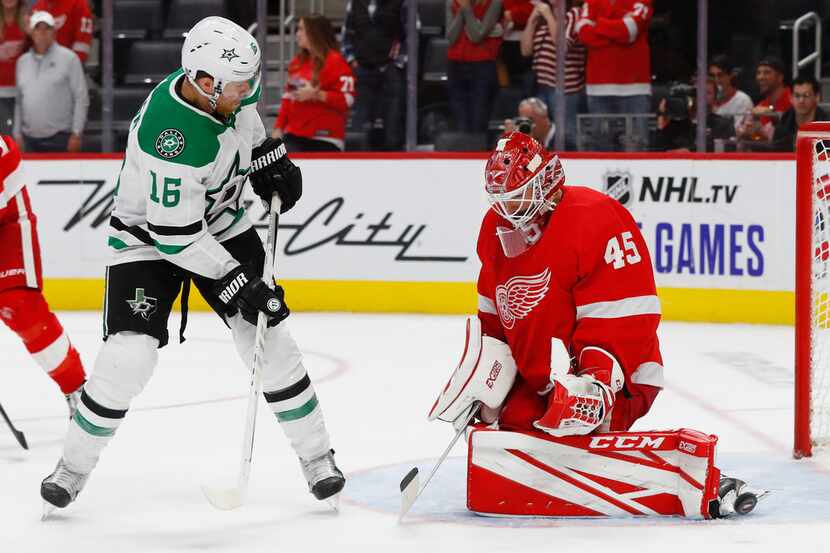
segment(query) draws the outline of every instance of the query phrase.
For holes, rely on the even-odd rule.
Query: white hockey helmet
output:
[[[187,34],[182,49],[182,66],[187,77],[199,93],[208,98],[214,108],[219,97],[229,84],[247,82],[248,88],[245,97],[249,97],[255,94],[259,86],[261,75],[261,67],[260,50],[254,37],[244,29],[230,20],[216,16],[209,16],[198,22]],[[207,94],[195,83],[198,72],[204,72],[214,79],[214,94]]]

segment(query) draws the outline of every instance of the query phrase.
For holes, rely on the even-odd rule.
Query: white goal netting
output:
[[[810,432],[811,440],[815,446],[825,446],[830,444],[830,137],[823,139],[816,139],[814,143],[812,165],[812,250],[813,254],[811,282],[810,345]]]

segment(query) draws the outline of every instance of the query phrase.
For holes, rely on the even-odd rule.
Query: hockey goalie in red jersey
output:
[[[462,424],[476,408],[481,422],[468,436],[468,508],[482,514],[549,516],[675,515],[707,518],[749,513],[764,494],[738,479],[722,477],[713,463],[717,437],[687,429],[655,432],[630,432],[631,426],[648,412],[663,386],[663,365],[657,334],[661,314],[649,251],[636,222],[619,202],[591,188],[566,185],[561,161],[529,136],[515,132],[499,141],[485,168],[485,187],[491,206],[482,223],[477,248],[482,267],[478,281],[478,316],[469,318],[464,356],[430,412],[430,418]]]
[[[0,141],[0,245],[0,320],[21,338],[25,346],[36,362],[60,388],[66,398],[71,416],[80,398],[80,389],[85,379],[85,372],[78,353],[69,340],[56,316],[51,312],[42,293],[42,280],[40,250],[37,233],[36,218],[33,212],[21,168],[21,154],[15,142],[9,136],[1,136]]]

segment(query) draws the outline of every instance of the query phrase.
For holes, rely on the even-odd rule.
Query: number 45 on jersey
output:
[[[613,236],[609,239],[605,250],[604,259],[607,263],[612,265],[614,269],[620,269],[627,265],[632,265],[640,262],[641,258],[636,245],[632,238],[632,233],[629,231],[624,231],[619,237]]]

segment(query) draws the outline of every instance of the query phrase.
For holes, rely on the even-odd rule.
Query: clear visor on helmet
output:
[[[256,92],[260,84],[261,76],[261,71],[258,69],[254,75],[248,79],[236,81],[228,81],[222,84],[221,95],[230,100],[245,100],[253,96]]]
[[[517,228],[522,228],[528,225],[535,217],[546,203],[545,195],[548,191],[544,187],[545,180],[549,167],[547,166],[534,176],[524,185],[515,190],[497,193],[488,192],[488,199],[494,210]],[[555,162],[555,157],[551,162]]]

